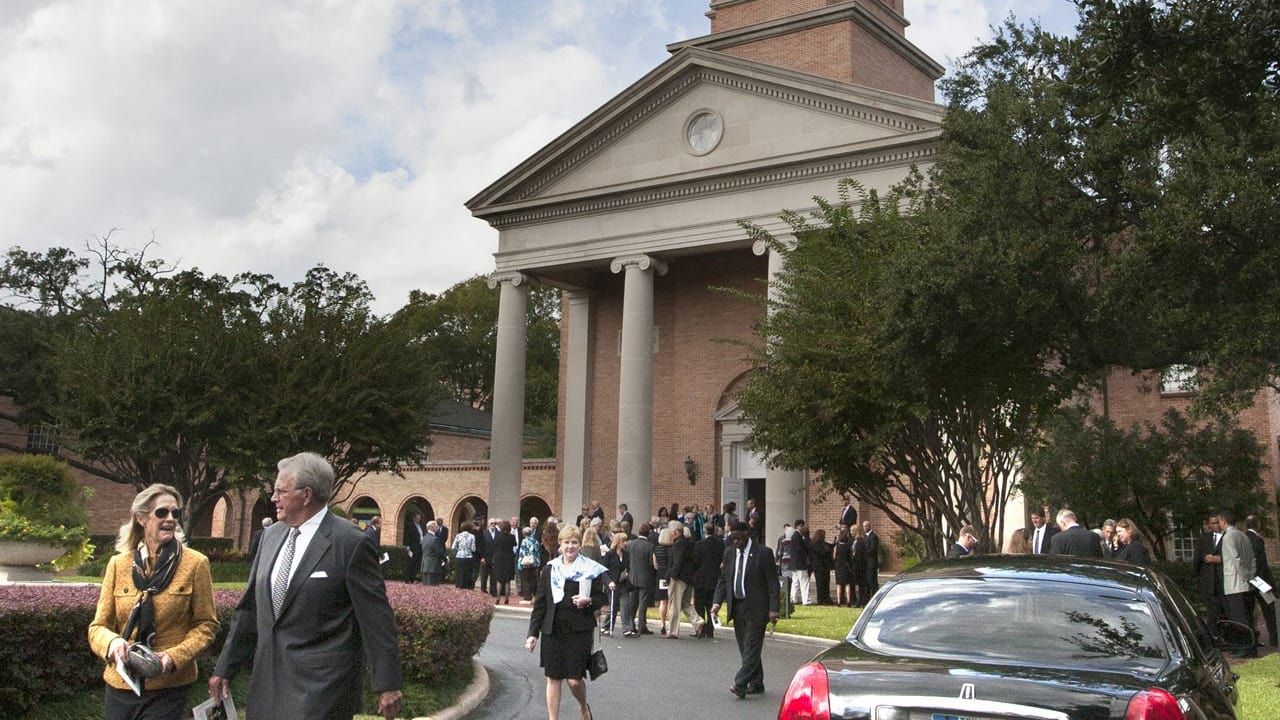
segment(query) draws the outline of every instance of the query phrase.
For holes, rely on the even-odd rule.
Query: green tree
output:
[[[1110,417],[1094,415],[1085,407],[1066,408],[1047,424],[1045,442],[1028,454],[1023,488],[1027,496],[1055,507],[1071,507],[1085,525],[1098,526],[1104,518],[1128,517],[1137,522],[1152,542],[1157,556],[1164,555],[1164,545],[1170,534],[1198,534],[1203,519],[1218,509],[1230,509],[1242,515],[1259,512],[1266,502],[1262,479],[1264,449],[1253,434],[1229,423],[1214,422],[1197,424],[1173,409],[1165,413],[1159,424],[1151,423],[1121,429]]]
[[[406,306],[396,313],[392,322],[403,326],[415,339],[445,385],[449,399],[486,411],[492,410],[499,290],[489,288],[485,276],[475,276],[452,286],[438,295],[413,291]],[[538,439],[532,451],[540,455],[554,454],[554,431],[548,443],[545,429],[549,421],[554,426],[557,408],[560,300],[559,293],[552,288],[535,286],[531,289],[527,308],[526,373],[525,411],[527,432]]]
[[[1047,262],[1022,280],[1042,288],[1059,303],[1057,342],[1048,348],[1055,361],[1102,377],[1109,365],[1148,370],[1185,362],[1211,371],[1197,406],[1237,407],[1280,376],[1280,246],[1272,240],[1280,214],[1280,6],[1269,0],[1076,0],[1081,14],[1076,36],[1069,39],[1007,23],[991,42],[976,47],[942,86],[950,102],[932,186],[947,200],[947,213],[975,240],[999,233],[1023,239],[1021,252],[1039,254]]]
[[[401,329],[371,313],[369,289],[357,277],[316,267],[291,288],[283,288],[267,276],[245,274],[232,278],[173,268],[111,244],[109,236],[90,246],[91,263],[61,249],[42,254],[11,250],[0,275],[9,298],[30,307],[0,311],[0,335],[20,338],[36,360],[24,366],[10,350],[0,351],[0,381],[25,408],[22,420],[55,419],[65,435],[69,462],[114,481],[141,487],[153,482],[171,483],[182,492],[195,512],[226,490],[244,486],[268,487],[274,475],[273,460],[305,449],[320,452],[332,461],[338,476],[337,499],[341,500],[365,473],[394,469],[419,457],[428,442],[429,415],[442,393],[419,349]]]
[[[355,489],[359,479],[371,472],[394,472],[403,465],[421,462],[428,446],[431,415],[444,392],[426,356],[402,326],[374,315],[370,307],[372,296],[365,283],[352,273],[341,274],[321,266],[309,270],[305,279],[274,298],[266,314],[265,365],[260,386],[267,396],[267,419],[256,430],[270,447],[266,456],[276,458],[306,450],[323,454],[333,463],[337,480],[333,499],[343,502]],[[264,487],[275,477],[273,471],[264,478]]]
[[[738,400],[752,426],[751,445],[782,467],[820,470],[822,482],[839,491],[849,490],[903,528],[921,536],[927,557],[941,557],[949,533],[970,522],[992,539],[1003,535],[1005,505],[1014,492],[1023,452],[1074,383],[1041,354],[1046,339],[1038,315],[1049,311],[1042,294],[1017,282],[1027,256],[1003,251],[1004,237],[988,238],[983,253],[969,252],[969,243],[934,205],[937,199],[914,178],[882,199],[842,182],[839,204],[818,200],[815,225],[795,213],[783,213],[796,239],[794,246],[778,241],[758,227],[747,226],[750,233],[787,258],[753,348],[754,370]]]

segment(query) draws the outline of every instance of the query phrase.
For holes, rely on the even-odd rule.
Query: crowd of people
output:
[[[860,522],[848,496],[829,539],[825,528],[810,530],[803,517],[787,525],[770,548],[756,503],[749,499],[741,517],[732,501],[721,508],[672,504],[637,525],[624,503],[610,521],[597,501],[584,506],[572,523],[556,518],[472,519],[452,534],[441,518],[425,522],[416,514],[404,537],[414,566],[409,580],[439,585],[451,563],[457,588],[487,592],[495,603],[510,604],[513,593],[533,609],[526,646],[532,652],[541,644],[549,717],[557,718],[562,686],[566,682],[583,718],[591,718],[584,682],[595,634],[652,635],[647,610],[656,607],[660,638],[680,639],[683,616],[696,639],[715,637],[720,607],[726,607],[742,660],[729,691],[738,697],[763,692],[762,646],[766,626],[795,605],[864,606],[878,588],[880,542],[869,521]],[[278,519],[254,536],[250,579],[208,685],[211,698],[226,698],[229,679],[253,657],[249,708],[310,707],[318,717],[355,712],[363,666],[367,661],[382,716],[399,711],[401,684],[394,626],[376,553],[377,517],[364,532],[326,511],[334,471],[321,456],[305,453],[282,460],[272,498]],[[208,559],[185,546],[180,529],[182,498],[172,486],[154,485],[137,494],[105,574],[97,612],[88,632],[91,649],[105,660],[107,720],[167,720],[181,715],[187,692],[196,675],[194,658],[206,650],[218,631]],[[1263,608],[1270,645],[1277,645],[1275,608],[1259,602],[1255,576],[1274,586],[1256,516],[1241,520],[1224,510],[1207,519],[1195,550],[1195,565],[1213,629],[1223,619],[1252,630],[1257,607]],[[1108,520],[1092,531],[1081,526],[1072,510],[1063,509],[1050,524],[1043,509],[1031,512],[1031,526],[1014,532],[1004,552],[1104,558],[1146,567],[1153,559],[1144,534],[1131,519]],[[330,653],[334,662],[326,673],[295,672],[299,647]],[[946,554],[951,559],[979,553],[980,533],[966,524]],[[1238,655],[1256,656],[1253,637]]]

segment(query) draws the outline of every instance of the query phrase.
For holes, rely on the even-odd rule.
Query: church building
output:
[[[834,198],[839,180],[852,177],[869,189],[886,190],[915,167],[926,168],[934,154],[943,108],[934,103],[934,84],[944,69],[906,39],[902,0],[714,0],[709,4],[710,34],[669,45],[670,58],[468,201],[470,211],[500,232],[493,282],[501,292],[488,504],[499,514],[515,513],[519,501],[526,294],[535,282],[563,290],[562,339],[557,463],[561,495],[551,507],[569,518],[591,498],[610,508],[625,502],[639,520],[670,504],[706,506],[752,498],[763,511],[766,538],[777,537],[783,524],[805,516],[813,527],[832,527],[842,504],[838,497],[825,502],[805,472],[769,468],[746,447],[748,430],[733,399],[750,366],[743,350],[723,340],[749,337],[762,307],[723,291],[728,288],[761,295],[780,266],[766,247],[753,244],[739,223],[748,220],[784,239],[789,230],[778,214],[815,208],[814,196]]]

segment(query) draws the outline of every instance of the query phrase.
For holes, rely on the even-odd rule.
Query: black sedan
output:
[[[780,705],[779,720],[1221,720],[1236,718],[1235,676],[1213,643],[1210,633],[1182,592],[1160,572],[1125,564],[1060,557],[998,555],[928,564],[903,573],[885,585],[868,606],[843,643],[823,653],[797,672]]]

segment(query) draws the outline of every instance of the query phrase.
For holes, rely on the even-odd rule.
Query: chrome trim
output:
[[[1023,705],[995,701],[962,699],[934,696],[903,695],[901,696],[863,696],[849,700],[872,707],[872,720],[879,720],[881,710],[917,709],[931,711],[944,711],[949,714],[987,716],[997,715],[1007,717],[1040,720],[1071,720],[1065,712]]]

